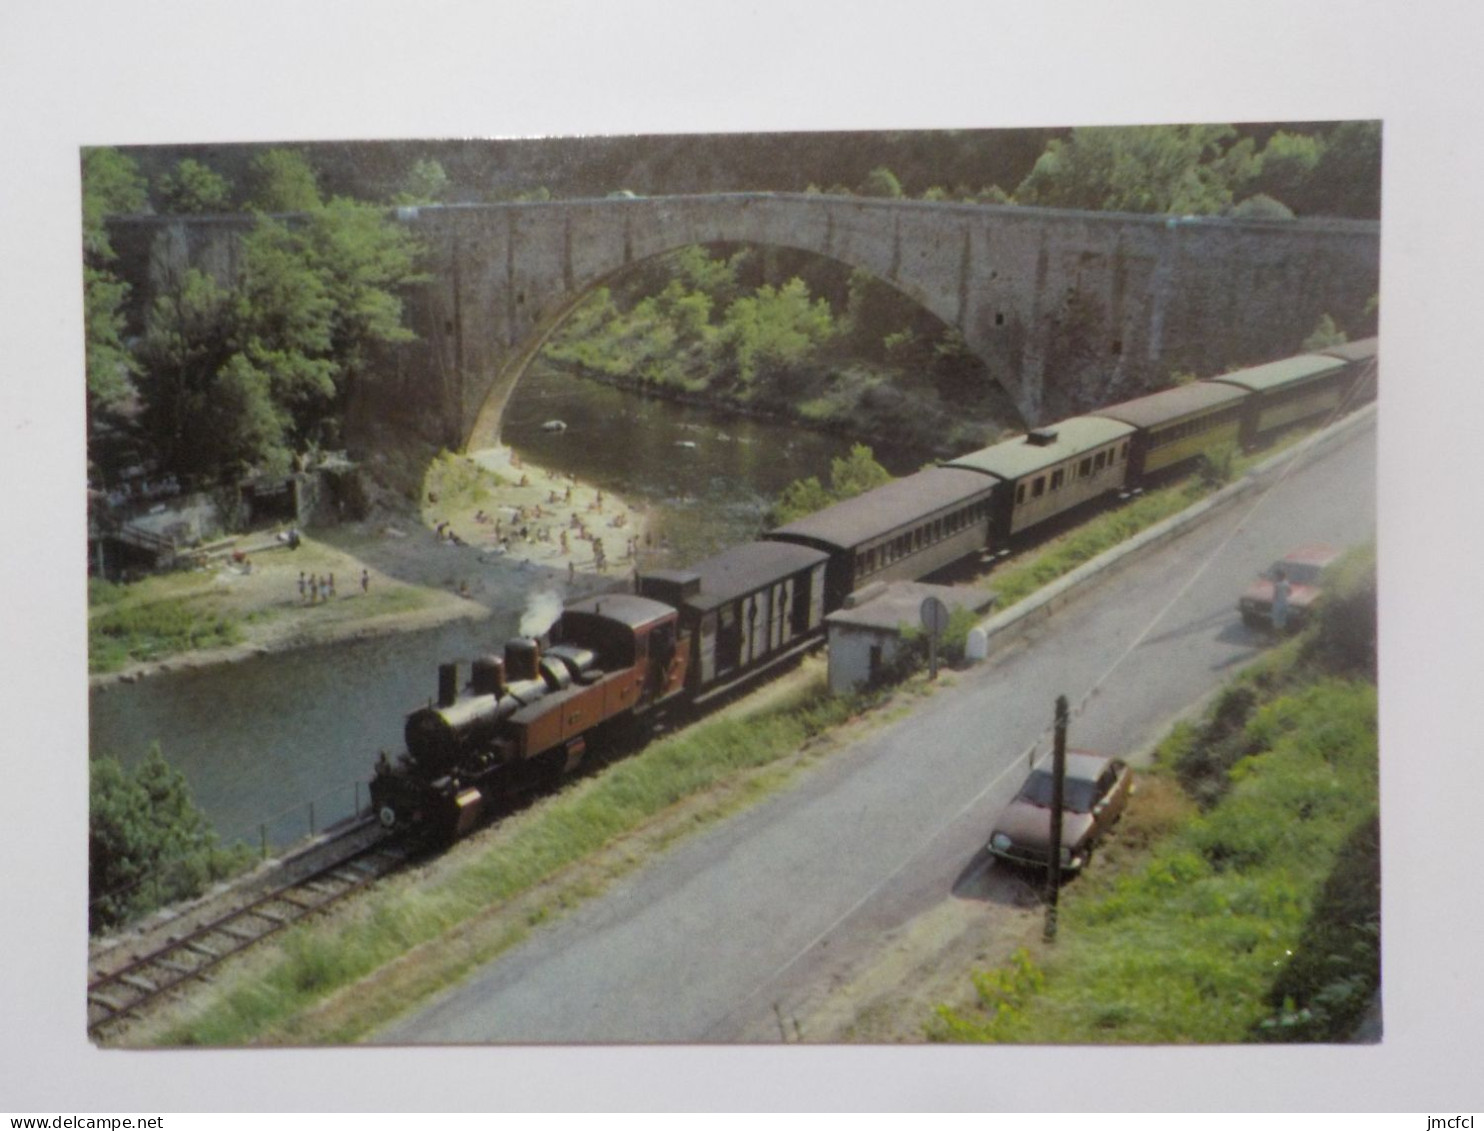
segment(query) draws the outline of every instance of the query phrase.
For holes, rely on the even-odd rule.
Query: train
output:
[[[498,653],[475,658],[464,683],[457,663],[440,664],[437,698],[406,716],[404,754],[379,758],[370,787],[373,810],[387,829],[415,827],[437,841],[452,842],[478,826],[497,806],[523,793],[552,789],[612,732],[663,717],[675,708],[697,708],[785,664],[823,639],[826,617],[866,584],[930,577],[961,561],[1004,552],[1055,521],[1071,521],[1091,507],[1189,470],[1194,461],[1225,445],[1259,449],[1287,430],[1329,420],[1377,396],[1377,340],[1372,338],[1191,382],[1041,427],[917,472],[788,524],[691,566],[640,573],[635,592],[613,592],[570,602],[544,635],[515,637]]]

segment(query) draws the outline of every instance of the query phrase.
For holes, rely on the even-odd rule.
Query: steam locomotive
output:
[[[386,827],[419,826],[434,838],[450,842],[474,829],[498,800],[555,786],[610,729],[643,721],[673,704],[700,705],[808,650],[823,634],[825,617],[866,583],[927,577],[966,557],[1005,549],[1052,520],[1179,472],[1220,445],[1263,446],[1286,429],[1330,419],[1376,396],[1375,338],[1183,385],[1054,424],[918,472],[779,528],[686,569],[653,571],[640,577],[636,594],[612,593],[570,603],[545,638],[517,637],[502,654],[474,659],[468,684],[460,687],[458,664],[440,665],[438,699],[406,717],[406,752],[395,761],[382,754],[371,784],[372,804]]]

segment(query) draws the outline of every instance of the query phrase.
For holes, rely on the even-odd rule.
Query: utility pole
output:
[[[1062,695],[1056,699],[1052,774],[1053,780],[1046,896],[1046,917],[1044,929],[1044,941],[1055,942],[1057,931],[1058,902],[1061,874],[1062,824],[1066,759],[1066,737],[1069,711],[1066,697]]]

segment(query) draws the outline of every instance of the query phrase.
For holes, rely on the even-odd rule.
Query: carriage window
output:
[[[1064,472],[1061,468],[1052,473],[1050,487],[1053,491],[1058,489],[1062,486],[1064,479]]]
[[[1119,453],[1119,458],[1125,460],[1127,459],[1129,446],[1128,441],[1124,441],[1121,446]]]
[[[1033,481],[1032,488],[1032,498],[1038,498],[1044,494],[1045,488],[1045,476],[1039,476]]]
[[[1106,462],[1106,453],[1099,451],[1094,458],[1094,471],[1103,469]]]
[[[1022,483],[1017,486],[1016,493],[1016,504],[1019,505],[1025,503],[1026,493],[1026,485]]]
[[[1092,473],[1092,459],[1089,457],[1082,460],[1079,465],[1078,473],[1079,477],[1086,477]]]

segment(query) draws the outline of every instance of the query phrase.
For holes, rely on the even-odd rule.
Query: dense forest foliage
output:
[[[1254,196],[1271,197],[1299,216],[1379,217],[1381,130],[1377,121],[1033,129],[684,135],[539,139],[316,143],[295,147],[316,168],[323,192],[383,203],[474,202],[603,196],[621,189],[644,195],[757,191],[833,193],[1147,211],[1220,211]],[[178,182],[193,180],[198,170],[177,170],[187,159],[238,186],[224,198],[207,193],[208,211],[242,205],[261,146],[223,144],[128,149],[150,186],[150,206],[156,211],[182,211]]]
[[[98,459],[110,442],[121,451],[145,454],[160,470],[200,484],[228,481],[255,472],[281,474],[308,451],[341,444],[343,414],[357,382],[366,378],[368,353],[377,345],[412,339],[404,323],[402,293],[421,278],[415,269],[419,249],[406,231],[388,220],[382,209],[347,197],[322,195],[314,167],[297,151],[271,149],[252,157],[242,189],[195,159],[183,159],[157,178],[153,191],[162,208],[212,211],[238,199],[257,219],[243,241],[234,279],[223,280],[193,267],[155,297],[142,326],[126,340],[123,310],[128,287],[111,273],[114,254],[104,220],[110,214],[140,211],[151,193],[137,163],[116,149],[94,149],[84,153],[83,184],[90,454]]]

